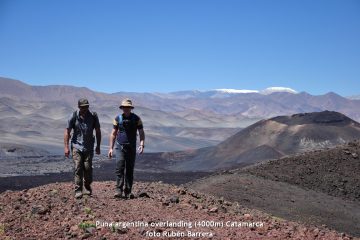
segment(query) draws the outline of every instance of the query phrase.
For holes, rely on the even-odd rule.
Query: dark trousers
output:
[[[133,146],[129,144],[128,145],[124,145],[116,144],[116,172],[115,170],[116,176],[116,186],[117,190],[123,192],[127,194],[131,193],[133,182],[133,176],[135,163],[136,153],[136,146]]]
[[[90,190],[91,189],[90,184],[92,183],[93,179],[92,168],[92,164],[93,152],[82,152],[78,150],[75,148],[73,148],[73,158],[75,167],[74,171],[75,179],[74,178],[75,184],[75,191],[82,191],[83,185],[84,185],[86,189]]]

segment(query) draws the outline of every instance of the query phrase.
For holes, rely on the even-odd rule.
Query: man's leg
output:
[[[91,184],[93,180],[93,170],[92,166],[93,152],[89,152],[85,154],[84,159],[84,186],[85,188],[83,192],[86,195],[91,195],[92,193]]]
[[[73,158],[75,167],[74,172],[75,191],[75,196],[76,198],[80,198],[82,196],[83,178],[83,172],[84,164],[81,152],[80,153],[77,149],[73,148]]]
[[[115,170],[116,178],[116,192],[114,196],[117,197],[121,197],[122,195],[124,183],[124,173],[125,167],[124,150],[123,146],[116,146],[116,172]]]
[[[133,176],[135,163],[136,152],[136,148],[129,146],[128,146],[126,150],[125,158],[126,164],[125,163],[126,168],[125,181],[125,187],[124,191],[126,198],[127,196],[128,198],[132,191],[133,180]]]

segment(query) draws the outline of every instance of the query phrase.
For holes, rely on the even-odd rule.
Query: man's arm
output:
[[[144,150],[145,145],[144,144],[145,138],[145,134],[143,128],[139,129],[138,130],[140,138],[140,144],[139,149],[138,149],[140,154],[142,154]]]
[[[114,128],[113,130],[112,128],[112,131],[110,135],[109,144],[109,148],[108,157],[111,158],[112,158],[113,154],[113,149],[117,133],[118,130]]]
[[[96,143],[97,141],[95,152],[97,153],[95,154],[100,154],[101,137],[101,130],[100,128],[96,128],[95,130],[96,134]]]
[[[64,135],[64,151],[65,157],[67,157],[68,158],[70,154],[69,145],[70,135],[71,129],[67,128],[65,128]]]

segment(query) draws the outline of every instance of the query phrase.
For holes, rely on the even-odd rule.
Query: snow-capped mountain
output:
[[[259,91],[257,90],[248,90],[242,89],[244,90],[232,89],[215,89],[215,91],[226,93],[234,94],[243,93],[259,93]]]
[[[213,98],[226,98],[235,96],[239,94],[252,94],[269,95],[273,93],[286,93],[297,94],[298,92],[290,88],[284,87],[270,87],[262,90],[240,89],[227,89],[227,88],[207,90],[188,90],[180,91],[165,93],[143,93],[143,94],[155,96],[165,99],[181,99],[198,98],[202,99]],[[115,94],[125,94],[130,97],[135,94],[136,95],[139,93],[132,93],[120,92]]]
[[[239,94],[252,94],[269,95],[273,93],[286,93],[297,94],[298,92],[290,88],[284,87],[270,87],[263,90],[240,89],[227,89],[227,88],[208,90],[189,90],[181,91],[166,93],[152,93],[157,96],[163,98],[171,99],[175,99],[202,98],[225,98],[232,97]]]
[[[360,95],[353,95],[355,96],[351,96],[347,97],[348,99],[355,100],[360,100]]]
[[[295,94],[299,93],[293,89],[285,87],[270,87],[265,89],[259,92],[262,94],[266,94],[265,95],[271,94],[277,92],[285,92]]]
[[[214,90],[220,92],[224,93],[233,94],[254,93],[258,93],[266,95],[271,94],[277,92],[284,92],[288,93],[297,94],[298,92],[293,89],[285,87],[270,87],[263,90],[246,90],[228,89],[216,89]]]

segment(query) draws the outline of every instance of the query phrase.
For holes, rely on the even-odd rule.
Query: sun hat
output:
[[[132,101],[129,99],[124,99],[121,103],[119,107],[119,108],[128,107],[132,108],[133,110],[134,106],[132,105]]]

